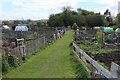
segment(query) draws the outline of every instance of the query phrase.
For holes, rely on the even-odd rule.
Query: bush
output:
[[[22,58],[23,61],[26,61],[27,59],[26,55],[24,54]]]
[[[15,55],[11,54],[10,55],[8,58],[8,62],[11,67],[16,67],[20,64],[19,63]]]
[[[50,38],[48,41],[48,46],[52,45],[55,41],[53,38]]]
[[[3,53],[2,56],[2,72],[4,73],[8,72],[8,71],[10,67],[9,66],[7,56],[6,58],[5,53]]]
[[[78,28],[77,24],[75,22],[72,27],[74,30],[77,30]]]
[[[104,34],[99,28],[96,34],[97,39],[98,43],[102,45],[103,47],[104,43]]]

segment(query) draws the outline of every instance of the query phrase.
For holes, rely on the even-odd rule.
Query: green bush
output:
[[[4,73],[8,72],[8,71],[10,67],[8,63],[8,60],[6,56],[5,57],[5,53],[3,53],[2,56],[2,73]]]
[[[26,61],[27,59],[26,55],[24,54],[22,58],[23,61]]]
[[[17,67],[19,65],[19,61],[17,59],[15,55],[11,54],[10,55],[8,58],[8,62],[11,67]]]
[[[103,47],[104,43],[104,33],[99,29],[98,28],[96,35],[98,43],[102,45]]]
[[[75,22],[72,27],[75,31],[76,30],[78,29],[78,26]]]
[[[48,46],[52,45],[55,41],[53,38],[50,38],[48,42]]]

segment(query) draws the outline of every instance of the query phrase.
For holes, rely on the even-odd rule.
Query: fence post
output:
[[[81,60],[81,53],[79,51],[79,57]]]
[[[44,46],[46,44],[45,37],[44,35],[43,39],[44,37]]]
[[[94,78],[95,78],[95,74],[93,73],[95,73],[95,69],[93,65],[91,64],[92,71],[91,72],[91,77]]]
[[[114,77],[118,78],[119,80],[120,78],[120,66],[113,62],[112,61],[110,71]]]
[[[117,44],[119,50],[119,40],[120,36],[117,36]]]
[[[73,45],[73,49],[76,53],[76,50],[74,46]]]

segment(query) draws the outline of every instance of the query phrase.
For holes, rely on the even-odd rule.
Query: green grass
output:
[[[102,66],[109,71],[110,71],[109,67],[107,67],[104,63],[97,61],[96,62],[98,63]]]
[[[47,47],[46,49],[39,52],[37,52],[37,54],[31,58],[25,63],[21,66],[16,69],[15,69],[11,71],[7,74],[2,77],[7,78],[76,78],[78,74],[75,74],[76,70],[73,68],[74,62],[72,62],[70,54],[72,50],[71,49],[69,46],[69,45],[72,41],[73,37],[73,31],[71,30],[69,31],[67,31],[65,35],[60,39],[56,41],[55,42],[53,45]],[[83,72],[84,74],[84,70],[83,68]],[[81,75],[80,73],[79,75]]]

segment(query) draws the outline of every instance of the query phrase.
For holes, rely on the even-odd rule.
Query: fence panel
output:
[[[8,51],[14,54],[14,55],[20,59],[21,59],[24,54],[26,54],[26,56],[28,56],[37,51],[40,47],[45,45],[48,39],[50,39],[53,35],[54,34],[58,33],[57,32],[55,28],[52,29],[50,28],[43,29],[45,28],[41,29],[37,32],[38,34],[37,38],[33,38],[36,40],[26,40],[27,39],[26,36],[30,36],[30,39],[32,35],[30,35],[35,33],[32,31],[25,32],[27,31],[23,32],[9,31],[5,32],[5,31],[2,33],[9,34],[10,32],[15,34],[16,34],[16,35],[12,35],[14,37],[8,36],[10,35],[7,36],[7,39],[10,39],[8,37],[12,37],[11,38],[15,37],[15,36],[19,34],[21,34],[23,38],[23,34],[24,36],[26,41],[25,45],[23,46],[19,46],[14,48],[10,48],[10,51]],[[64,30],[63,30],[64,32],[66,31]],[[17,40],[16,39],[16,38],[13,39]],[[60,32],[62,32],[61,30]]]
[[[107,70],[99,64],[89,56],[83,51],[73,42],[73,48],[74,46],[76,50],[77,49],[81,55],[85,57],[92,65],[93,67],[107,78],[119,78],[113,75],[115,74],[113,74]],[[82,62],[75,51],[73,49],[73,53],[77,56],[78,59],[88,72],[90,75],[90,72],[83,62]],[[119,73],[118,76],[120,75]],[[116,72],[118,72],[117,70]],[[120,67],[119,66],[119,68],[120,68]]]
[[[23,54],[27,54],[25,55],[28,56],[37,51],[40,47],[45,45],[45,38],[43,35],[42,37],[35,40],[30,41],[25,44],[24,47],[19,46],[11,50],[10,52],[14,54],[17,58],[21,59],[23,55]]]

